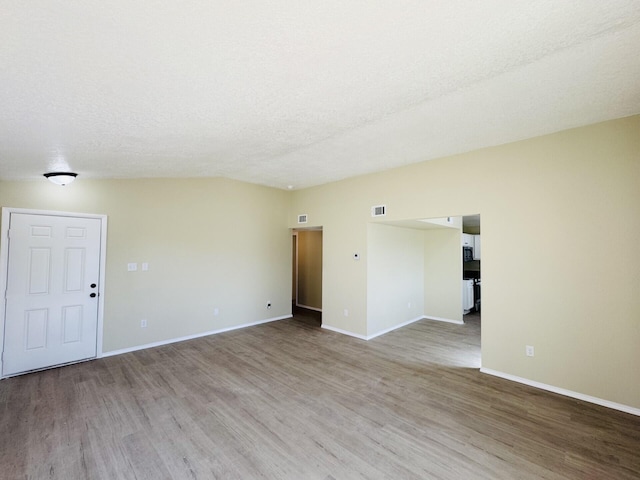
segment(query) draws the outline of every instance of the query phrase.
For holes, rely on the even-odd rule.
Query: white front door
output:
[[[97,352],[98,298],[100,273],[101,219],[63,216],[11,213],[9,227],[8,266],[2,375],[6,376],[95,357]]]

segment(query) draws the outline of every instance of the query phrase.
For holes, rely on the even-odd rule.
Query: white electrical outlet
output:
[[[408,307],[410,310],[411,306],[411,302],[408,302]]]
[[[525,349],[526,356],[533,357],[534,355],[534,347],[529,345],[527,345]]]
[[[149,264],[146,262],[145,262],[141,264],[141,267],[142,271],[148,271],[149,269]]]
[[[218,316],[219,314],[219,310],[218,308],[214,308],[214,316]]]
[[[129,272],[133,271],[137,271],[137,263],[129,263],[128,262],[127,269]]]
[[[349,311],[348,309],[344,309],[344,316],[347,317],[349,316]]]
[[[141,328],[146,328],[147,326],[147,321],[146,319],[142,319],[141,322]]]

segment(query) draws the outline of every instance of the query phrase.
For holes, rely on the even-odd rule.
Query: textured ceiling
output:
[[[273,1],[201,0],[133,2],[129,0],[0,0],[0,179],[35,179],[48,170],[70,168],[86,178],[223,176],[281,188],[299,188],[601,121],[640,113],[640,1],[606,0],[491,0],[443,1],[429,0]]]

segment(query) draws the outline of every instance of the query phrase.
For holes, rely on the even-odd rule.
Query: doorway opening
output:
[[[320,327],[322,323],[322,283],[323,255],[322,228],[311,228],[307,229],[297,229],[292,232],[292,312],[295,319],[315,327]]]
[[[478,341],[480,344],[481,330],[482,291],[481,274],[481,229],[480,214],[462,216],[462,244],[467,254],[463,251],[463,267],[462,271],[463,283],[463,316],[465,325],[477,332]]]
[[[475,368],[481,366],[480,312],[481,308],[480,239],[480,215],[458,216],[385,221],[372,223],[368,240],[368,318],[369,336],[421,320],[443,322],[460,326],[442,326],[443,330],[456,337],[459,328],[464,329],[474,339],[456,353],[455,364]],[[396,319],[393,324],[381,322],[386,319]],[[474,249],[476,236],[478,248]],[[465,254],[470,263],[465,262]]]

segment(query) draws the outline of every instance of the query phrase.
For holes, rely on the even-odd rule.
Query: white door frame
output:
[[[101,221],[100,254],[100,267],[97,321],[96,358],[102,357],[103,339],[103,324],[104,302],[106,254],[107,217],[106,215],[26,209],[6,207],[2,207],[2,212],[0,233],[1,237],[0,246],[0,350],[0,373],[3,365],[4,341],[6,317],[6,295],[8,275],[8,258],[9,250],[8,245],[10,216],[12,213],[21,214],[40,215],[97,219]]]

